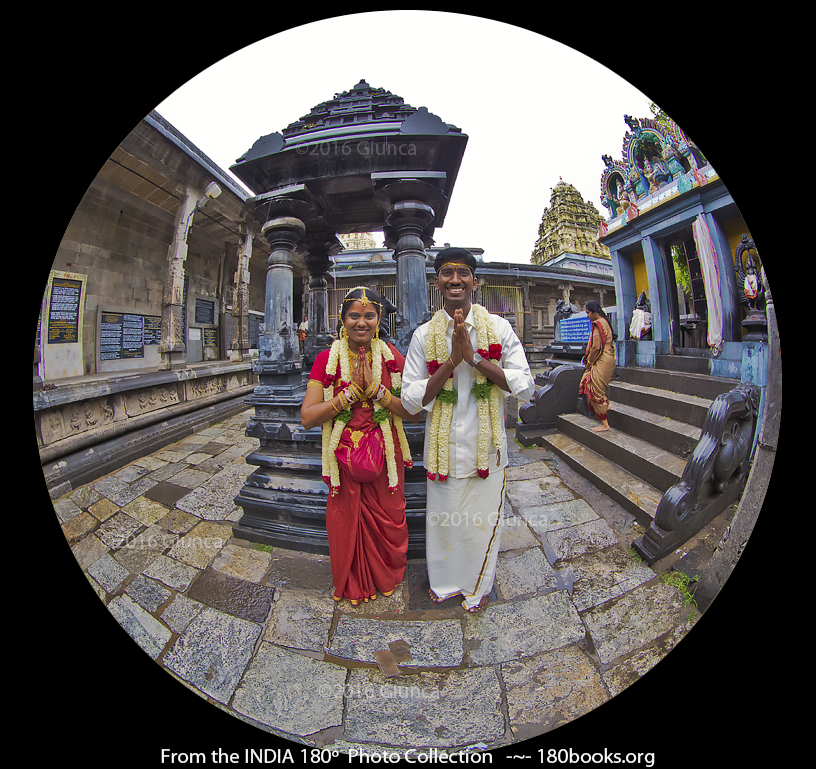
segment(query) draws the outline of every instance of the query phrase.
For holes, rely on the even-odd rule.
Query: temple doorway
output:
[[[672,346],[681,349],[707,349],[707,315],[708,311],[704,280],[699,258],[691,227],[686,227],[674,234],[664,242],[664,251],[668,257],[669,267],[674,269],[666,272],[673,275],[676,290],[669,293],[677,307],[672,309],[672,316],[676,324],[676,330],[672,335]]]

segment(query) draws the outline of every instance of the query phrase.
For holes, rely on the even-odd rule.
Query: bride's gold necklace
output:
[[[356,362],[359,357],[359,354],[352,351],[349,346],[349,358],[352,364]],[[373,362],[373,358],[371,350],[370,350],[365,353],[366,360],[371,364]]]

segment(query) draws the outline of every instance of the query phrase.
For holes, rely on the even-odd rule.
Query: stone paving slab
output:
[[[152,614],[156,612],[171,599],[172,593],[157,582],[140,574],[130,581],[125,590],[125,594],[131,597],[143,608],[147,611]]]
[[[102,497],[88,507],[88,512],[101,522],[105,522],[106,521],[121,509],[109,499]]]
[[[184,632],[192,620],[205,608],[204,605],[189,599],[183,595],[177,594],[170,605],[165,608],[161,615],[161,619],[172,631],[180,634]]]
[[[204,604],[244,619],[261,624],[265,622],[269,614],[273,596],[273,588],[254,584],[219,572],[209,568],[198,576],[191,585],[187,593],[189,597]]]
[[[618,664],[611,667],[603,672],[602,676],[612,696],[616,695],[634,683],[650,670],[670,652],[692,627],[693,621],[686,621],[686,623],[676,626],[652,644],[644,647]]]
[[[121,546],[137,531],[141,528],[142,524],[137,520],[120,511],[98,527],[96,534],[100,540],[104,542],[109,548],[114,549]]]
[[[272,607],[272,611],[263,636],[264,640],[289,648],[322,652],[327,646],[335,609],[334,601],[325,594],[318,594],[306,589],[287,589],[276,594]]]
[[[376,662],[375,652],[388,648],[390,642],[402,640],[409,644],[412,661],[404,667],[454,667],[461,664],[464,653],[461,621],[455,620],[439,620],[431,622],[415,621],[393,621],[341,616],[328,649],[331,654],[343,658],[371,663]]]
[[[130,575],[127,569],[119,563],[110,555],[110,554],[106,553],[87,568],[87,572],[96,582],[110,594],[115,594]]]
[[[195,515],[203,519],[216,521],[225,519],[227,515],[235,509],[234,499],[240,491],[252,469],[249,465],[241,464],[232,464],[214,475],[176,502],[177,508]]]
[[[259,583],[264,579],[270,564],[272,557],[270,553],[231,543],[227,543],[213,561],[212,568],[230,576],[250,582]]]
[[[97,529],[99,522],[94,516],[89,513],[83,512],[62,524],[62,531],[69,545],[77,544],[89,534]]]
[[[170,557],[183,562],[198,569],[204,569],[211,563],[224,545],[231,537],[232,531],[230,526],[219,523],[202,521],[197,524],[176,542],[168,553]]]
[[[236,691],[233,706],[237,712],[267,726],[295,735],[307,735],[342,724],[347,668],[319,661],[278,647],[263,641],[257,653],[248,667]]]
[[[497,559],[496,578],[499,595],[505,600],[509,600],[543,590],[555,590],[558,586],[558,577],[555,570],[549,563],[540,548],[533,547],[520,554],[508,555],[501,554]]]
[[[510,550],[523,549],[539,546],[540,542],[533,534],[525,520],[519,516],[510,514],[504,516],[500,544],[500,552],[505,552]]]
[[[185,631],[164,656],[163,663],[165,667],[196,688],[219,702],[226,704],[232,696],[252,656],[255,643],[262,630],[261,625],[206,607],[192,620]]]
[[[65,497],[54,502],[54,508],[58,518],[61,523],[65,523],[82,514],[82,509],[71,499]]]
[[[526,739],[575,719],[607,701],[610,697],[603,680],[588,656],[575,645],[570,646],[501,665],[501,672],[505,685],[510,725],[515,739]]]
[[[163,518],[168,513],[168,508],[161,504],[145,496],[139,496],[122,508],[122,512],[144,525],[148,526],[155,523]]]
[[[465,639],[470,662],[475,665],[490,665],[519,659],[583,640],[585,636],[585,629],[577,612],[564,591],[557,591],[544,596],[487,607],[483,612],[465,615]]]
[[[130,597],[126,595],[116,597],[108,606],[109,611],[124,629],[136,642],[145,653],[155,660],[158,658],[171,638],[171,631],[158,620],[153,617]]]
[[[77,561],[82,569],[86,570],[105,555],[109,554],[108,548],[98,538],[93,535],[85,536],[85,537],[75,545],[71,549]]]
[[[176,542],[177,536],[156,525],[154,525],[139,533],[116,552],[113,557],[132,574],[137,574],[142,572],[146,569],[160,556]]]
[[[550,531],[546,536],[556,555],[556,563],[571,560],[579,556],[595,552],[619,543],[618,537],[610,526],[602,518],[582,524]]]
[[[618,597],[640,585],[655,579],[655,573],[645,564],[631,560],[621,548],[614,547],[603,551],[576,559],[570,562],[573,573],[574,584],[572,598],[574,604],[579,612]]]
[[[505,729],[500,682],[494,669],[489,667],[443,673],[431,672],[413,675],[388,677],[373,669],[352,669],[347,684],[347,701],[344,727],[346,740],[406,747],[443,747],[499,740],[504,736]]]
[[[158,555],[143,572],[147,576],[160,582],[175,591],[183,591],[188,588],[200,570],[164,555]]]
[[[679,590],[663,583],[652,585],[643,585],[623,595],[620,599],[589,610],[581,615],[592,638],[601,665],[608,665],[618,658],[636,651],[677,627],[683,625],[689,612],[688,608],[683,606],[683,597]]]
[[[277,548],[272,551],[266,578],[267,582],[285,591],[286,588],[302,589],[327,594],[333,592],[333,585],[330,560],[328,556],[306,553],[298,553]]]
[[[549,532],[592,521],[598,520],[599,516],[584,499],[573,499],[545,505],[525,506],[519,508],[519,515],[525,519],[536,533],[545,535]]]

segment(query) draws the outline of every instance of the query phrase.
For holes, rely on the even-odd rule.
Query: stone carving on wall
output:
[[[125,409],[129,417],[133,417],[175,404],[181,401],[177,385],[163,385],[143,389],[125,396]]]
[[[38,440],[41,448],[91,432],[104,434],[111,425],[192,400],[200,399],[251,385],[252,373],[248,368],[228,373],[190,380],[185,383],[172,382],[94,398],[43,408],[35,412]]]
[[[120,419],[124,419],[118,396],[111,396],[76,402],[38,413],[39,433],[43,446],[95,429],[102,428]]]

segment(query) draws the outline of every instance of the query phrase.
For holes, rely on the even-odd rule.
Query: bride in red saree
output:
[[[404,469],[412,463],[401,419],[417,420],[403,408],[398,395],[405,358],[395,349],[377,338],[383,299],[369,288],[355,288],[347,294],[341,309],[342,329],[340,339],[316,357],[301,410],[302,423],[307,430],[323,424],[323,477],[329,487],[326,519],[335,601],[346,598],[354,605],[377,598],[377,590],[384,596],[391,595],[404,578],[408,538],[405,514]]]

